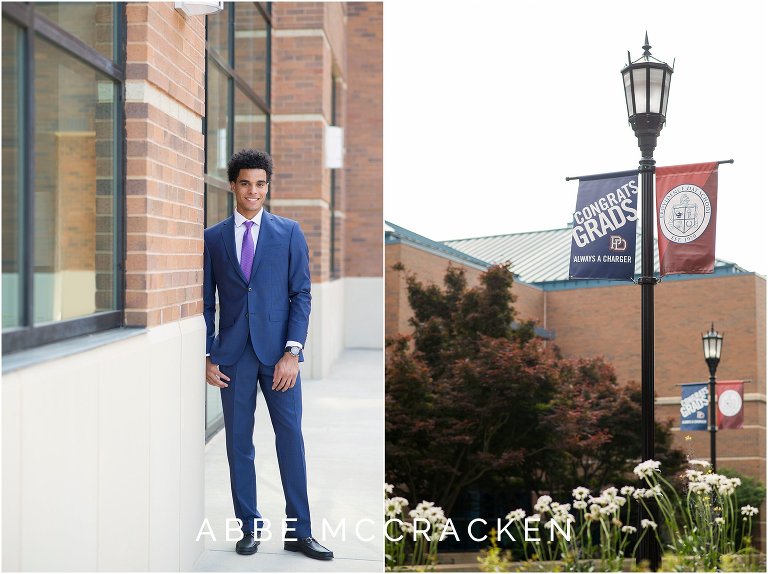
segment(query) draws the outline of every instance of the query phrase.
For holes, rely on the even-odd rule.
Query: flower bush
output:
[[[664,555],[662,569],[668,571],[754,570],[757,566],[756,552],[751,546],[752,519],[759,511],[751,505],[737,507],[735,493],[742,481],[711,472],[707,461],[691,460],[683,476],[685,491],[681,493],[661,474],[659,461],[647,460],[634,467],[634,474],[646,484],[642,489],[629,486],[607,488],[594,497],[585,486],[572,489],[572,503],[562,504],[545,495],[540,497],[534,506],[535,514],[527,518],[523,509],[512,510],[506,517],[516,531],[515,541],[521,544],[526,561],[533,570],[540,561],[562,561],[566,571],[621,571],[626,558],[632,558],[644,536],[653,536],[659,541]],[[632,507],[644,507],[648,516],[658,519],[643,518],[640,523],[640,533],[631,523]],[[741,540],[740,547],[736,548],[737,540]]]
[[[393,491],[393,486],[385,483],[385,519],[386,523],[385,554],[386,570],[393,570],[408,567],[424,570],[434,566],[437,560],[438,543],[447,523],[443,510],[432,502],[424,501],[420,503],[406,514],[406,509],[409,505],[408,500],[402,497],[389,497]]]

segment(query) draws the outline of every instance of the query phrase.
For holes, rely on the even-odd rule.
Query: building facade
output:
[[[204,546],[195,539],[203,519],[203,459],[205,440],[221,427],[219,396],[204,384],[205,325],[202,316],[203,229],[230,215],[234,206],[224,170],[232,151],[251,146],[270,151],[277,169],[269,198],[269,210],[300,221],[309,243],[313,284],[313,309],[303,377],[321,379],[345,347],[381,348],[383,285],[381,262],[382,128],[382,3],[225,3],[223,11],[207,16],[188,15],[169,2],[96,3],[3,3],[3,568],[11,570],[190,570]]]
[[[641,381],[640,292],[632,283],[589,280],[567,280],[571,235],[570,228],[545,231],[435,242],[388,222],[385,226],[386,274],[386,336],[412,332],[404,272],[392,269],[398,262],[424,282],[441,285],[448,264],[464,268],[469,285],[476,284],[482,271],[492,264],[509,261],[516,280],[512,288],[516,298],[514,305],[520,319],[534,319],[566,357],[603,357],[614,366],[618,382]],[[713,275],[667,276],[655,289],[655,417],[662,422],[672,418],[675,445],[693,458],[709,459],[709,432],[680,432],[680,384],[709,381],[709,372],[703,356],[701,336],[713,324],[724,336],[722,357],[717,370],[718,380],[744,380],[744,428],[717,432],[717,468],[728,468],[766,482],[766,278],[744,270],[732,263],[717,260]],[[765,532],[765,504],[760,513],[761,532]]]

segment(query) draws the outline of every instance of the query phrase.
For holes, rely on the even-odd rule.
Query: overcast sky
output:
[[[565,182],[565,177],[637,168],[640,155],[636,137],[628,125],[621,73],[630,49],[633,61],[640,56],[647,28],[653,56],[675,65],[667,116],[655,154],[657,166],[734,159],[735,164],[720,166],[716,256],[768,275],[768,184],[768,119],[766,3],[750,1],[651,1],[635,2],[597,1],[433,2],[389,0],[385,2],[384,103],[385,147],[384,218],[437,241],[563,227],[573,218],[578,182]]]

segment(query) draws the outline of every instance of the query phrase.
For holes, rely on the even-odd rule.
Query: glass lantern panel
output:
[[[631,75],[631,70],[627,70],[623,72],[623,77],[628,118],[634,115],[633,105],[632,98]]]
[[[633,80],[634,84],[635,110],[636,113],[647,113],[648,111],[647,107],[646,88],[647,84],[646,69],[642,68],[637,68],[632,70]]]
[[[662,109],[662,113],[666,118],[668,99],[669,99],[669,95],[671,79],[671,73],[667,72],[664,77],[663,98]]]
[[[661,113],[662,109],[662,105],[661,105],[664,70],[657,68],[650,68],[650,101],[649,112],[654,113]]]

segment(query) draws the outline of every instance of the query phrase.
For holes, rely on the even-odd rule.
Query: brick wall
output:
[[[758,478],[765,483],[766,351],[766,280],[753,273],[726,276],[664,281],[655,288],[655,386],[657,401],[655,415],[658,420],[672,419],[675,429],[679,426],[680,383],[708,381],[708,369],[703,358],[701,335],[714,322],[717,329],[725,334],[722,358],[717,372],[718,380],[747,379],[753,381],[745,385],[745,429],[720,431],[717,438],[718,464]],[[540,325],[555,331],[555,342],[566,357],[604,357],[615,366],[619,382],[640,381],[640,290],[636,285],[625,284],[583,289],[548,291],[517,282],[512,288],[517,298],[514,305],[521,319],[537,319]],[[408,304],[404,273],[392,270],[392,265],[399,261],[423,282],[441,284],[448,259],[402,243],[386,245],[385,307],[386,335],[412,332],[407,320],[413,315]],[[709,458],[709,434],[705,432],[683,433],[674,429],[675,444],[693,457]],[[465,267],[469,285],[476,284],[481,271]]]
[[[202,118],[204,114],[205,28],[204,17],[184,17],[174,10],[172,3],[130,3],[126,5],[127,22],[126,107],[127,165],[126,200],[127,218],[126,303],[126,325],[153,326],[202,313],[203,149]]]
[[[271,189],[270,207],[273,212],[299,221],[305,233],[310,251],[310,269],[313,282],[324,282],[330,279],[330,203],[331,199],[330,171],[324,167],[324,127],[331,124],[331,96],[332,68],[343,78],[346,69],[345,54],[340,50],[334,51],[330,45],[326,14],[331,8],[331,4],[319,3],[277,3],[273,5],[272,82],[272,151],[276,172]],[[338,125],[344,125],[341,117]]]
[[[655,288],[655,387],[657,398],[662,404],[672,400],[678,403],[656,405],[656,417],[661,420],[671,418],[678,427],[680,383],[708,381],[709,373],[703,358],[701,335],[714,322],[716,329],[725,334],[722,357],[717,372],[718,379],[751,379],[745,386],[745,426],[743,430],[718,432],[718,464],[756,476],[765,482],[765,280],[753,273],[728,276],[663,282]],[[604,356],[615,366],[619,381],[641,380],[640,291],[634,284],[608,287],[548,292],[548,326],[556,330],[556,342],[566,356]],[[696,457],[709,458],[709,436],[707,432],[676,433],[676,444]],[[690,435],[692,440],[686,442],[683,435]]]
[[[347,193],[346,201],[345,254],[346,273],[351,276],[381,276],[383,199],[383,35],[383,3],[352,2],[348,6],[348,64],[348,123],[345,166]]]
[[[415,274],[418,280],[426,284],[436,284],[442,286],[445,273],[449,265],[464,269],[467,283],[470,287],[478,284],[482,271],[473,267],[468,266],[403,243],[386,244],[385,253],[385,336],[389,337],[398,333],[403,334],[409,334],[414,331],[408,323],[412,313],[408,300],[406,281],[406,274]],[[405,271],[399,271],[393,270],[393,265],[400,263],[405,267]]]

